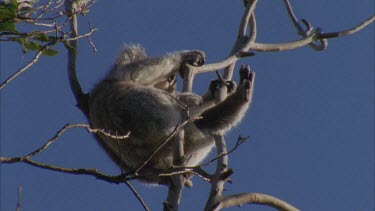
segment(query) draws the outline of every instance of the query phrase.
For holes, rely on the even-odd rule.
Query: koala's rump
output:
[[[117,140],[99,133],[102,144],[106,145],[111,154],[114,154],[121,158],[123,164],[130,170],[140,165],[167,137],[174,129],[177,124],[183,119],[179,104],[170,96],[157,89],[151,87],[137,86],[133,86],[125,87],[124,84],[111,84],[112,87],[99,88],[93,91],[90,103],[90,120],[92,127],[105,130],[118,135],[122,135],[130,132],[129,139]],[[149,165],[155,168],[164,168],[169,165],[172,161],[170,145],[166,145],[154,158]]]

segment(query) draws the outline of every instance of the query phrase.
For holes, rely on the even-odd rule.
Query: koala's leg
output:
[[[205,111],[201,114],[201,118],[194,121],[195,125],[201,130],[206,131],[212,134],[221,134],[228,130],[237,124],[243,117],[249,106],[251,102],[255,77],[255,73],[251,71],[249,66],[241,67],[240,72],[240,84],[236,91],[231,95],[230,95],[223,101],[219,103],[215,106]]]
[[[123,80],[128,81],[132,81],[145,86],[151,86],[167,78],[173,74],[177,73],[180,69],[182,64],[189,64],[195,66],[199,66],[203,65],[205,57],[204,53],[200,51],[182,51],[168,54],[162,57],[153,58],[149,58],[133,62],[123,65],[119,65],[114,69],[110,73],[107,78],[111,79]]]
[[[210,88],[209,89],[204,95],[200,96],[196,94],[192,93],[183,93],[178,95],[178,99],[183,103],[188,106],[190,117],[194,118],[199,116],[205,111],[215,106],[215,99],[213,91],[218,91],[212,89],[217,89],[218,87],[215,88],[213,84],[215,82],[211,82]],[[231,84],[234,87],[228,87],[229,89],[234,90],[235,88],[235,83]],[[234,91],[228,91],[228,93],[232,93]]]

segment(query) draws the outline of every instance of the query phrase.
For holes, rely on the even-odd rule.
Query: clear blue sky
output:
[[[239,148],[230,158],[230,167],[234,169],[233,184],[226,185],[227,193],[248,192],[257,192],[274,195],[306,211],[327,210],[369,211],[374,209],[374,24],[355,35],[330,41],[327,51],[316,52],[307,47],[287,52],[271,53],[259,53],[254,57],[242,60],[238,64],[250,64],[257,74],[253,104],[242,123],[227,135],[228,147],[233,146],[238,135],[251,136],[251,140]],[[88,91],[106,73],[124,42],[142,44],[152,56],[161,55],[171,51],[183,49],[199,49],[206,52],[208,63],[219,61],[227,56],[233,44],[243,9],[240,0],[198,1],[118,1],[98,1],[88,16],[92,24],[100,29],[91,37],[99,51],[95,56],[86,39],[80,42],[78,62],[78,75],[84,90]],[[68,83],[66,71],[67,53],[61,48],[63,53],[54,57],[42,57],[39,62],[1,91],[1,156],[20,156],[37,148],[48,140],[66,123],[85,123],[86,119],[76,107]],[[18,185],[23,187],[23,210],[53,211],[78,210],[142,210],[141,206],[125,185],[114,185],[86,176],[75,176],[40,169],[21,164],[1,165],[1,211],[15,210]],[[37,157],[38,161],[66,167],[85,168],[96,168],[109,174],[118,174],[119,170],[99,147],[91,135],[80,129],[74,129],[64,134],[59,141]],[[374,0],[344,0],[338,1],[317,0],[313,1],[291,1],[299,18],[308,18],[315,27],[322,27],[325,32],[350,28],[374,13]],[[256,11],[259,32],[258,42],[280,42],[298,39],[281,1],[260,1]],[[29,61],[30,55],[22,55],[18,45],[1,42],[1,81]],[[185,189],[180,210],[202,210],[209,191],[209,185],[198,178],[194,178],[194,188]],[[152,210],[160,210],[166,195],[166,188],[146,186],[137,182],[132,182]],[[196,76],[195,91],[202,94],[211,79],[216,78],[214,73]],[[254,204],[229,210],[272,210]],[[80,32],[87,31],[86,18],[80,18],[82,25]]]

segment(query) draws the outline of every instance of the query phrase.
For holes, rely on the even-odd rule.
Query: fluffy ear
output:
[[[148,58],[146,52],[144,48],[138,44],[124,44],[124,46],[120,53],[118,55],[115,62],[116,65],[124,65],[129,63],[134,62]]]

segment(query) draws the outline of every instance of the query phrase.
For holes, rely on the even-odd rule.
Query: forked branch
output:
[[[371,16],[366,20],[360,23],[356,26],[350,29],[334,32],[323,33],[321,29],[317,27],[314,31],[310,23],[306,19],[300,20],[306,27],[305,31],[302,26],[296,17],[288,0],[284,0],[288,13],[290,17],[298,32],[303,38],[294,41],[283,43],[269,44],[271,43],[259,43],[255,41],[256,35],[256,29],[255,24],[250,24],[255,30],[251,29],[253,35],[249,37],[243,37],[245,44],[238,43],[240,47],[235,52],[234,48],[229,57],[217,63],[207,64],[200,67],[191,67],[195,73],[204,73],[214,71],[221,69],[226,68],[244,56],[244,52],[248,52],[250,50],[262,52],[279,51],[293,50],[294,49],[309,45],[316,50],[324,50],[328,44],[327,39],[336,38],[353,34],[361,30],[367,26],[375,21],[375,16]],[[249,6],[246,8],[250,9],[245,11],[245,15],[242,17],[247,17],[254,10],[257,1],[253,0],[248,2],[254,5],[254,7],[251,11]],[[230,78],[230,71],[224,75],[224,78]],[[239,31],[242,33],[245,31],[240,29]],[[251,39],[255,39],[252,43]],[[253,20],[255,22],[255,15]],[[247,28],[240,25],[245,29]],[[246,23],[243,20],[242,23]],[[319,41],[319,44],[315,43]]]

